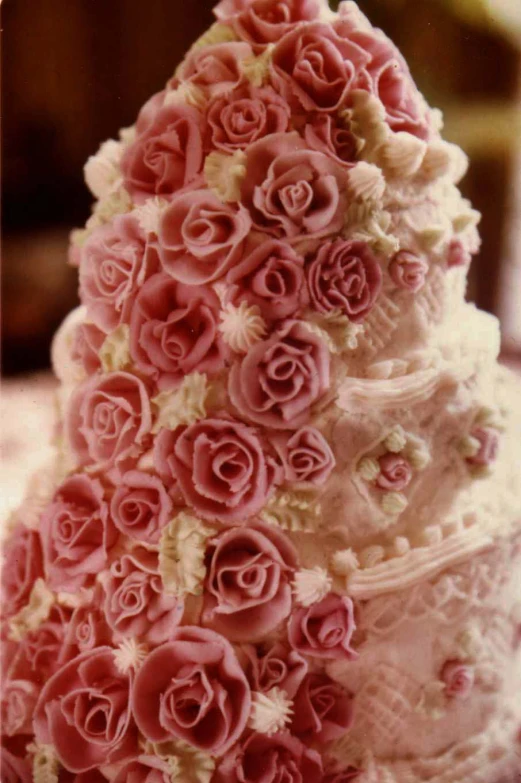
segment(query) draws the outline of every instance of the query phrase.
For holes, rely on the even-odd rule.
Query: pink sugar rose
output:
[[[207,120],[210,128],[212,146],[225,152],[233,152],[247,148],[250,144],[267,135],[286,131],[290,120],[291,112],[287,102],[270,87],[257,88],[247,83],[230,93],[217,97],[208,108]]]
[[[116,666],[113,651],[110,647],[101,647],[78,656],[64,666],[43,686],[34,716],[34,728],[37,743],[53,745],[59,760],[69,771],[79,773],[117,762],[127,758],[137,751],[137,734],[131,715],[131,679],[129,675],[120,673]]]
[[[338,35],[332,26],[318,22],[314,22],[304,26],[297,26],[279,40],[273,52],[273,80],[276,86],[288,100],[295,99],[307,111],[335,111],[344,104],[346,96],[355,84],[361,70],[368,64],[370,57],[361,45]]]
[[[92,323],[82,323],[76,328],[71,349],[71,359],[82,365],[85,371],[89,375],[93,375],[101,369],[101,361],[99,353],[102,346],[107,336],[105,333]]]
[[[469,251],[460,240],[456,239],[451,241],[448,249],[447,260],[447,264],[449,268],[464,266],[465,267],[470,265],[471,261],[471,255]]]
[[[342,659],[353,660],[358,656],[350,647],[351,638],[355,629],[353,602],[350,598],[330,593],[325,598],[309,607],[296,608],[293,613],[289,623],[288,638],[292,646],[302,654],[331,660],[336,659]]]
[[[348,168],[355,163],[358,149],[355,135],[343,124],[339,124],[335,118],[327,114],[315,114],[305,127],[304,132],[305,141],[312,150],[321,152],[333,159],[337,164]]]
[[[72,614],[71,610],[55,603],[51,609],[48,618],[40,625],[38,629],[27,634],[19,645],[19,654],[16,665],[17,676],[22,676],[36,680],[40,684],[44,682],[59,669],[61,665],[72,657],[73,652],[66,642],[67,635]]]
[[[243,62],[252,58],[254,54],[250,44],[243,42],[226,42],[207,46],[192,48],[176,73],[176,77],[171,82],[171,86],[175,88],[181,83],[187,82],[201,89],[208,99],[228,93],[245,81],[241,67]]]
[[[210,287],[194,286],[179,283],[164,272],[150,278],[141,289],[133,305],[130,326],[130,351],[135,364],[141,372],[151,377],[161,390],[179,386],[185,376],[195,371],[213,376],[223,368],[227,351],[218,328],[220,305],[219,299]]]
[[[43,561],[40,537],[36,531],[31,530],[20,524],[15,529],[7,539],[3,547],[3,565],[1,571],[2,598],[1,603],[1,611],[3,616],[10,617],[19,611],[28,601],[33,585],[37,578],[43,576]]]
[[[236,304],[245,301],[250,305],[259,307],[264,318],[269,321],[280,320],[294,315],[308,303],[308,297],[303,265],[303,258],[297,254],[291,246],[278,240],[267,239],[246,253],[244,259],[228,272],[227,282],[230,286],[229,299]]]
[[[318,17],[321,5],[320,0],[222,0],[213,11],[219,20],[231,24],[238,35],[256,45],[261,46],[279,41],[282,36],[293,29],[294,25],[300,22],[311,21]]]
[[[160,104],[155,113],[150,117],[150,100],[146,106],[141,125],[146,127],[142,131],[138,130],[135,141],[126,148],[121,161],[121,167],[125,187],[136,203],[141,203],[151,196],[169,197],[175,192],[190,184],[202,171],[204,159],[203,144],[204,123],[202,114],[196,109],[182,102]]]
[[[243,416],[258,424],[276,429],[296,429],[305,424],[309,418],[311,407],[328,391],[330,384],[330,360],[328,348],[320,338],[309,330],[303,322],[287,321],[268,339],[255,344],[241,362],[232,367],[229,380],[229,393],[233,404]]]
[[[322,764],[320,756],[317,752],[306,747],[296,738],[287,733],[276,734],[272,736],[255,733],[225,756],[218,768],[215,777],[215,783],[317,783],[322,780]]]
[[[62,769],[59,776],[58,783],[106,783],[107,779],[99,770],[91,770],[87,772],[76,775],[73,773],[68,772]],[[131,778],[126,782],[131,783]]]
[[[263,452],[261,442],[253,429],[240,422],[223,417],[205,419],[186,427],[178,428],[173,434],[163,429],[156,440],[155,459],[159,472],[170,476],[176,481],[187,505],[191,506],[196,514],[205,519],[215,519],[227,524],[242,522],[254,515],[264,506],[274,479],[273,467]],[[173,449],[169,454],[165,445]]]
[[[379,489],[396,492],[399,492],[406,488],[412,479],[412,469],[410,463],[403,457],[399,454],[388,452],[378,459],[380,472],[376,480],[376,485]]]
[[[474,685],[475,677],[475,673],[473,667],[456,660],[452,660],[445,663],[442,670],[440,679],[445,685],[445,693],[448,697],[462,699],[467,698],[470,694]]]
[[[13,679],[2,682],[1,713],[1,720],[2,732],[4,736],[12,736],[32,733],[32,718],[38,695],[38,686],[29,681],[21,679]]]
[[[110,509],[111,516],[115,525],[123,534],[140,541],[151,544],[157,544],[160,538],[162,530],[171,519],[172,503],[162,482],[155,476],[144,472],[132,470],[124,474],[111,500]]]
[[[113,780],[113,783],[172,783],[173,777],[172,766],[162,759],[155,755],[140,755],[134,760],[127,764],[121,769]]]
[[[87,239],[81,250],[81,258],[79,275],[80,287],[80,296],[87,309],[88,316],[103,332],[110,332],[123,322],[128,322],[134,295],[150,274],[157,270],[158,264],[156,252],[149,246],[136,218],[132,213],[115,216],[113,221],[96,228]]]
[[[74,592],[93,582],[95,577],[105,566],[107,559],[107,553],[116,540],[116,532],[108,516],[108,507],[103,498],[103,489],[101,483],[84,474],[75,474],[66,479],[58,489],[52,502],[47,508],[42,516],[40,528],[47,581],[51,588],[58,591]]]
[[[112,643],[112,633],[100,608],[102,596],[96,592],[93,605],[80,605],[74,610],[67,629],[65,644],[67,651],[67,660],[75,655]]]
[[[32,773],[32,769],[28,761],[13,754],[5,747],[0,747],[0,778],[3,783],[32,783],[33,779]]]
[[[284,470],[284,477],[287,482],[308,482],[320,486],[326,482],[335,466],[336,462],[332,450],[322,434],[315,427],[305,426],[289,436],[286,434],[278,433],[272,436],[271,440],[282,462]]]
[[[308,674],[294,700],[294,715],[291,726],[292,733],[299,737],[304,743],[308,744],[312,741],[320,743],[327,743],[340,738],[348,731],[353,722],[353,700],[351,694],[325,674]]]
[[[276,628],[290,613],[292,604],[291,578],[297,565],[297,554],[293,546],[283,533],[263,523],[255,523],[247,527],[234,528],[223,533],[212,541],[207,553],[207,575],[205,580],[204,603],[202,622],[234,642],[254,641],[265,636]]]
[[[266,693],[274,687],[277,687],[284,690],[290,699],[294,698],[308,670],[308,665],[305,659],[297,652],[281,642],[278,642],[266,650],[252,645],[245,645],[242,650],[248,661],[248,667],[247,671],[252,690]]]
[[[204,189],[178,195],[162,213],[159,229],[159,256],[165,272],[179,282],[189,285],[199,285],[211,282],[224,275],[242,256],[243,246],[251,227],[251,220],[247,211],[241,206],[236,208],[221,202],[211,191]]]
[[[497,430],[490,427],[480,426],[476,426],[470,431],[470,436],[478,441],[480,445],[478,452],[473,456],[466,459],[467,463],[474,467],[487,467],[494,463],[497,458],[499,447],[499,434]]]
[[[165,592],[158,568],[158,558],[156,553],[142,548],[137,548],[131,552],[123,555],[111,564],[109,571],[101,576],[105,595],[103,607],[107,622],[114,632],[114,641],[119,642],[126,638],[136,638],[141,639],[153,645],[161,644],[168,639],[181,620],[184,608],[183,603],[175,596]]]
[[[389,266],[389,274],[395,285],[402,289],[415,293],[419,291],[424,286],[426,275],[428,271],[428,264],[425,259],[410,252],[406,251],[399,251],[392,259]]]
[[[246,727],[251,705],[251,698],[249,686],[230,643],[218,634],[208,629],[186,626],[173,630],[171,641],[154,650],[148,657],[136,675],[133,695],[134,713],[140,731],[153,743],[179,739],[211,755],[222,756],[236,742]]]
[[[356,323],[363,321],[374,306],[382,287],[382,273],[379,265],[369,246],[361,241],[337,240],[323,244],[307,268],[308,285],[313,306],[320,312],[327,313],[338,310],[352,321]]]
[[[98,471],[106,470],[139,453],[151,429],[152,421],[148,391],[143,381],[131,374],[124,372],[115,372],[98,377],[94,377],[79,386],[71,397],[65,423],[66,435],[71,448],[80,465],[95,465]]]
[[[322,783],[350,783],[361,776],[362,770],[352,766],[350,766],[343,770],[332,772],[324,777]]]
[[[243,182],[241,199],[251,214],[254,225],[261,231],[295,242],[308,238],[315,238],[338,232],[343,226],[346,203],[345,194],[345,173],[329,156],[308,149],[304,140],[296,133],[272,134],[252,144],[246,152],[247,175]]]
[[[349,21],[340,19],[334,26],[339,35],[345,35],[345,39],[359,46],[370,59],[361,72],[355,86],[359,89],[368,90],[378,97],[386,111],[387,124],[395,132],[404,131],[427,141],[431,133],[427,107],[413,80],[406,62],[397,48],[380,30],[353,30]]]

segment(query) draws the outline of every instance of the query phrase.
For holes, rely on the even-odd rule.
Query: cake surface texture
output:
[[[395,45],[348,0],[333,13],[325,0],[221,0],[212,27],[194,44],[165,87],[142,107],[135,122],[88,159],[84,177],[96,201],[86,226],[71,236],[70,262],[78,268],[81,305],[66,318],[53,343],[53,365],[59,380],[55,461],[30,479],[25,502],[9,519],[2,568],[2,783],[514,783],[521,780],[521,413],[519,382],[497,362],[500,340],[498,320],[464,301],[471,256],[479,250],[479,215],[457,189],[468,165],[463,151],[442,139],[442,115],[427,105]]]

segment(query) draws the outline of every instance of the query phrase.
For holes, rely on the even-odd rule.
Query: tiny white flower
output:
[[[332,589],[332,579],[326,570],[318,566],[311,569],[302,569],[296,573],[293,585],[293,591],[298,603],[305,607],[308,607],[322,600]]]
[[[290,721],[293,714],[292,702],[285,691],[279,688],[275,687],[266,693],[258,692],[253,692],[252,697],[252,705],[250,719],[250,726],[253,730],[270,736],[284,730]]]
[[[222,334],[225,341],[235,352],[246,353],[250,347],[261,340],[266,335],[266,325],[260,313],[260,309],[256,306],[249,307],[246,302],[242,301],[238,307],[228,304],[221,313],[221,322],[218,328]]]
[[[338,576],[343,577],[348,577],[361,566],[360,565],[359,560],[355,552],[350,548],[338,551],[333,554],[330,565],[333,573]]]
[[[156,196],[149,198],[141,205],[134,210],[136,217],[141,228],[145,234],[158,234],[160,220],[162,213],[167,205],[167,201]]]
[[[136,639],[131,638],[123,641],[113,653],[117,669],[122,674],[126,674],[131,670],[137,671],[146,658],[148,651],[147,646],[134,640]]]

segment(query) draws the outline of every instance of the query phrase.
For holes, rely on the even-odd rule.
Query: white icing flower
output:
[[[422,163],[426,153],[426,143],[412,134],[401,131],[390,135],[381,152],[381,156],[383,168],[392,175],[402,178],[411,177],[418,171]]]
[[[375,567],[384,561],[385,557],[385,551],[383,547],[379,545],[374,545],[369,547],[368,547],[361,552],[359,557],[360,561],[360,566],[365,569]]]
[[[206,375],[196,372],[186,376],[177,390],[162,392],[151,400],[157,411],[157,417],[152,432],[157,433],[163,428],[174,430],[178,426],[192,424],[206,416],[206,408],[209,392]]]
[[[371,482],[375,480],[380,473],[380,466],[378,460],[372,457],[364,457],[359,462],[357,466],[357,472],[364,481]]]
[[[99,355],[104,372],[113,372],[121,370],[127,366],[130,362],[130,347],[129,343],[130,337],[129,326],[126,324],[122,324],[106,337],[101,347]]]
[[[381,505],[382,509],[386,514],[393,515],[398,515],[404,511],[408,504],[407,498],[401,492],[388,492],[383,495],[381,499]]]
[[[313,604],[318,602],[330,592],[332,587],[332,580],[327,571],[319,566],[313,568],[300,570],[295,575],[293,586],[293,592],[298,603],[305,607],[309,607]]]
[[[54,373],[63,384],[77,384],[82,380],[85,374],[83,368],[76,362],[72,360],[71,355],[75,334],[78,327],[86,321],[87,311],[85,306],[79,306],[71,311],[65,318],[58,329],[53,339],[51,349],[51,360]]]
[[[108,140],[101,145],[98,151],[95,155],[89,157],[84,167],[84,174],[86,183],[93,195],[97,198],[103,198],[108,195],[115,185],[120,175],[120,170],[119,166],[121,159],[123,147],[120,142],[113,140]]]
[[[246,167],[245,163],[246,157],[244,152],[239,150],[232,155],[219,152],[211,152],[206,158],[204,166],[204,174],[208,188],[214,192],[219,199],[225,202],[236,202],[240,200],[241,194],[241,185],[246,173]]]
[[[246,79],[255,87],[262,87],[267,80],[271,71],[272,53],[274,48],[274,44],[269,44],[261,54],[257,57],[247,58],[241,62],[241,70]]]
[[[33,585],[27,605],[23,607],[20,611],[9,620],[9,638],[20,643],[27,633],[37,630],[42,623],[48,619],[50,611],[56,600],[56,596],[49,589],[42,578],[38,578]]]
[[[26,748],[33,756],[33,783],[58,783],[59,777],[59,761],[55,750],[53,746],[49,744],[40,744],[32,743]]]
[[[215,769],[215,762],[212,757],[182,741],[172,741],[174,742],[156,743],[145,742],[143,749],[146,755],[155,756],[166,764],[173,783],[208,783],[212,780]]]
[[[206,572],[206,567],[204,562],[207,542],[210,537],[214,535],[215,531],[206,525],[199,519],[184,512],[180,512],[162,532],[159,548],[159,571],[166,591],[179,596],[186,594],[200,595]]]
[[[471,435],[467,435],[459,441],[458,446],[458,450],[462,457],[466,458],[472,458],[476,456],[479,452],[481,448],[481,444],[479,440]]]
[[[313,531],[318,523],[321,511],[321,507],[316,498],[303,491],[301,492],[285,492],[275,493],[269,500],[267,505],[261,513],[262,519],[269,524],[272,524],[293,532],[306,531]]]
[[[359,561],[355,552],[350,548],[335,552],[331,558],[330,565],[332,572],[336,575],[342,577],[348,577],[359,568]]]
[[[401,425],[396,425],[386,437],[384,441],[385,446],[391,453],[400,453],[404,449],[407,444],[407,437]]]
[[[126,674],[131,670],[137,671],[146,658],[148,651],[146,644],[138,643],[134,638],[124,639],[113,653],[116,667],[121,674]]]
[[[219,326],[219,330],[222,334],[225,341],[235,352],[242,353],[246,353],[252,345],[262,340],[266,333],[266,325],[260,313],[260,309],[256,306],[249,307],[244,301],[237,307],[229,303],[223,310],[221,314],[221,322]]]
[[[252,692],[252,705],[249,725],[255,731],[270,736],[284,730],[290,721],[293,714],[292,702],[285,691],[279,688],[275,687],[266,693],[258,692]]]
[[[110,221],[117,215],[126,213],[131,211],[133,204],[129,193],[122,187],[112,191],[97,202],[93,213],[87,222],[86,227],[87,231],[89,232]]]
[[[167,201],[156,196],[146,200],[143,204],[135,209],[133,214],[135,214],[141,228],[145,234],[157,234],[159,229],[159,224],[162,213],[167,205]]]
[[[382,199],[385,192],[386,183],[382,171],[375,165],[363,161],[356,164],[348,173],[348,178],[349,190],[354,197],[368,203],[379,203]]]

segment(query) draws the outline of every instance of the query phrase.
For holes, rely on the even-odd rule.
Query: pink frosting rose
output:
[[[309,420],[311,406],[328,391],[330,383],[330,360],[328,348],[320,338],[307,329],[303,322],[287,321],[269,339],[255,344],[243,360],[232,367],[229,380],[229,393],[233,404],[242,415],[256,423],[276,429],[297,429]]]
[[[407,290],[413,293],[417,292],[424,286],[426,275],[428,271],[428,265],[425,259],[410,252],[406,251],[399,251],[392,259],[389,266],[389,274],[392,280],[399,288]]]
[[[287,733],[270,736],[263,734],[252,734],[246,741],[226,755],[217,770],[214,783],[317,783],[322,780],[322,763],[319,754],[303,745],[299,740]]]
[[[165,592],[158,568],[158,558],[156,553],[142,548],[138,548],[127,554],[124,554],[111,564],[109,571],[101,575],[105,596],[103,607],[107,622],[114,632],[116,643],[128,637],[141,639],[153,645],[163,644],[170,637],[173,630],[181,621],[184,609],[183,603],[175,596]]]
[[[100,350],[106,338],[107,334],[92,323],[82,323],[76,328],[71,349],[71,356],[72,360],[82,365],[87,374],[91,375],[99,371],[101,368]]]
[[[41,521],[41,535],[46,575],[49,586],[55,590],[73,592],[93,582],[96,575],[105,567],[108,551],[116,540],[116,532],[108,516],[108,507],[103,498],[103,488],[100,482],[84,474],[75,474],[66,479],[58,489],[52,502],[43,513]]]
[[[376,480],[376,486],[383,490],[399,492],[408,486],[412,478],[412,469],[410,463],[403,457],[399,454],[388,452],[378,459],[380,472]]]
[[[290,620],[288,632],[288,638],[292,646],[302,654],[325,659],[341,659],[354,660],[358,655],[349,647],[355,627],[353,602],[350,598],[330,593],[325,598],[309,607],[303,607],[295,609]]]
[[[277,44],[273,53],[273,80],[284,96],[289,100],[293,98],[307,111],[335,111],[343,104],[347,95],[355,84],[361,70],[368,64],[370,57],[363,47],[353,41],[339,36],[331,25],[315,22],[303,27],[299,26],[287,33]]]
[[[328,155],[308,149],[304,140],[296,133],[272,134],[252,144],[246,152],[247,175],[242,184],[242,202],[250,210],[255,227],[277,237],[297,241],[307,238],[316,238],[339,231],[343,227],[346,202],[345,195],[345,173]]]
[[[344,35],[352,42],[362,48],[370,60],[361,71],[355,87],[370,91],[379,98],[385,108],[387,123],[394,132],[405,131],[423,139],[428,139],[431,133],[427,107],[413,80],[406,62],[394,44],[379,30],[363,30],[351,31],[351,23],[346,19],[341,19],[334,25],[340,35]]]
[[[179,68],[170,86],[176,88],[181,82],[189,82],[202,90],[208,99],[223,94],[227,94],[245,81],[241,66],[244,61],[252,58],[254,54],[250,45],[245,42],[226,42],[202,47],[196,47],[191,50]]]
[[[219,756],[226,752],[239,738],[246,726],[249,717],[251,698],[249,686],[230,643],[218,634],[208,629],[186,626],[173,630],[171,641],[154,650],[148,657],[136,675],[133,695],[134,713],[139,728],[146,738],[154,742],[180,739],[201,750]]]
[[[294,714],[291,726],[291,731],[307,744],[312,741],[323,743],[331,742],[343,736],[353,724],[353,699],[351,694],[325,674],[308,674],[294,699]]]
[[[145,755],[140,755],[138,758],[125,765],[118,773],[112,783],[172,783],[173,774],[171,765],[157,756]]]
[[[463,244],[459,239],[454,239],[449,245],[447,256],[447,263],[449,268],[464,266],[469,266],[471,262],[471,255],[467,248]]]
[[[235,523],[244,521],[258,512],[264,506],[274,478],[274,468],[263,452],[261,442],[253,429],[240,422],[224,417],[201,420],[187,427],[179,428],[173,433],[163,429],[156,440],[154,457],[160,475],[171,475],[177,483],[187,505],[192,506],[196,514],[205,519],[215,519],[225,523]]]
[[[28,761],[13,754],[5,747],[0,747],[0,778],[3,783],[32,783],[33,779],[31,766]]]
[[[159,227],[159,254],[164,270],[177,281],[190,285],[206,284],[222,276],[241,258],[245,240],[251,229],[251,220],[249,214],[242,206],[235,207],[222,203],[211,191],[203,189],[177,195],[162,214]]]
[[[107,779],[99,770],[91,770],[87,772],[76,775],[65,770],[61,769],[59,774],[58,783],[106,783]],[[126,783],[131,783],[130,779]]]
[[[326,775],[321,783],[350,783],[358,778],[361,774],[363,770],[350,765],[347,769],[332,772]]]
[[[238,35],[254,44],[256,48],[271,43],[276,43],[299,22],[308,22],[317,18],[320,10],[320,0],[222,0],[213,10],[218,19],[231,25]]]
[[[326,114],[315,114],[305,127],[304,132],[305,141],[311,149],[321,152],[333,159],[336,163],[347,168],[355,163],[358,149],[356,139],[354,135],[345,124],[341,124],[330,115]]]
[[[95,464],[98,471],[106,470],[139,453],[151,429],[152,419],[148,391],[143,381],[131,374],[124,372],[115,372],[98,377],[94,377],[81,385],[71,397],[65,423],[67,438],[74,454],[82,466]]]
[[[103,332],[110,332],[123,322],[128,322],[133,302],[133,296],[150,274],[156,271],[158,267],[157,253],[150,247],[135,216],[131,214],[123,214],[115,217],[113,221],[97,228],[90,234],[82,248],[79,274],[80,296],[87,308],[88,316]]]
[[[283,533],[263,523],[256,523],[250,526],[228,530],[213,540],[207,554],[208,569],[205,582],[204,603],[202,619],[204,623],[234,642],[256,641],[273,630],[290,614],[292,603],[291,579],[297,564],[297,554],[293,546]]]
[[[43,561],[40,537],[36,531],[31,530],[20,524],[9,537],[3,547],[3,565],[1,571],[2,594],[1,607],[2,615],[8,617],[18,612],[28,601],[35,580],[43,575]]]
[[[319,486],[326,482],[335,466],[336,462],[334,455],[329,445],[320,431],[313,427],[305,426],[300,429],[289,437],[285,434],[275,434],[271,440],[282,462],[284,470],[284,477],[287,482],[309,482]]]
[[[480,445],[478,452],[473,456],[466,459],[467,463],[474,467],[489,467],[497,458],[499,446],[499,434],[497,430],[490,427],[476,426],[470,431],[470,436],[478,441]]]
[[[112,633],[100,608],[102,599],[101,590],[97,590],[93,599],[93,604],[80,605],[74,610],[68,626],[65,641],[65,646],[67,650],[66,659],[101,646],[112,644]]]
[[[17,677],[22,676],[36,680],[40,685],[56,672],[65,661],[69,660],[73,653],[66,643],[66,639],[72,614],[71,610],[55,603],[51,609],[48,618],[40,625],[38,629],[27,634],[19,645],[19,654],[16,667]]]
[[[442,670],[440,678],[445,685],[445,692],[447,696],[453,698],[464,699],[468,697],[474,685],[475,677],[474,667],[455,660],[451,660],[446,662]]]
[[[313,305],[319,312],[326,313],[338,310],[354,322],[362,322],[373,308],[382,287],[382,273],[379,265],[369,246],[361,241],[337,239],[322,246],[307,268],[309,290]]]
[[[226,348],[218,328],[220,304],[217,296],[210,287],[185,285],[177,282],[164,272],[150,278],[143,286],[133,304],[130,326],[130,352],[135,363],[141,372],[151,377],[161,389],[172,388],[179,385],[185,376],[195,371],[211,376],[219,372],[225,364]]]
[[[283,689],[290,699],[294,698],[307,673],[308,665],[305,659],[296,651],[281,642],[277,642],[271,648],[265,649],[246,644],[242,649],[248,661],[247,673],[253,691],[267,692],[276,687]]]
[[[269,87],[260,88],[247,84],[230,93],[218,97],[209,105],[207,118],[213,147],[228,152],[244,149],[249,145],[269,134],[287,131],[291,114],[288,103]]]
[[[127,758],[137,751],[137,733],[131,716],[131,677],[117,669],[112,648],[101,647],[80,655],[61,668],[45,685],[40,695],[34,716],[34,729],[37,742],[53,745],[59,760],[69,771],[79,773],[117,762]]]
[[[136,203],[141,203],[153,195],[167,197],[191,183],[201,173],[204,161],[203,142],[204,127],[203,116],[197,109],[179,101],[164,105],[164,93],[159,93],[160,100],[152,107],[157,110],[151,115],[152,104],[150,100],[145,107],[140,127],[145,126],[142,132],[138,132],[135,141],[126,148],[121,161],[121,167],[125,187]]]
[[[14,736],[20,734],[32,734],[32,718],[39,691],[38,686],[27,680],[5,680],[2,685],[1,710],[1,718],[2,732],[4,736]]]
[[[229,298],[235,304],[245,301],[250,305],[259,307],[264,318],[269,321],[279,320],[292,316],[301,311],[309,300],[303,267],[304,263],[303,258],[297,254],[291,246],[278,240],[267,239],[251,249],[244,259],[228,272],[227,281],[230,285]]]
[[[110,513],[115,526],[125,535],[146,543],[153,544],[158,543],[163,528],[167,525],[171,518],[172,502],[162,482],[155,476],[144,472],[132,470],[124,474],[113,495],[110,506]]]

